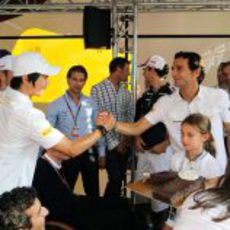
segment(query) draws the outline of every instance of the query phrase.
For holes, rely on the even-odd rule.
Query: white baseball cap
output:
[[[12,55],[7,55],[1,58],[0,59],[0,71],[7,70],[8,70],[12,71],[14,58]]]
[[[13,62],[13,69],[12,69],[14,78],[15,77],[19,77],[33,73],[37,73],[45,75],[56,75],[60,70],[60,68],[58,67],[52,66],[45,60],[41,54],[34,52],[25,52],[20,55],[16,56]]]
[[[148,67],[156,69],[163,70],[164,66],[167,64],[164,58],[158,55],[153,55],[153,56],[149,58],[142,64],[137,67],[141,67],[144,68]]]

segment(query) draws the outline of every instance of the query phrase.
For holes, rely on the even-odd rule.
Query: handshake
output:
[[[96,122],[96,126],[102,126],[108,131],[109,131],[115,128],[116,122],[116,120],[114,116],[110,113],[106,111],[102,111],[104,112],[100,112],[97,117]]]

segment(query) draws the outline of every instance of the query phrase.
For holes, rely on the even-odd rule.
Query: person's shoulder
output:
[[[34,107],[32,108],[28,111],[28,116],[32,119],[45,119],[45,115],[44,112],[39,109],[38,109]]]
[[[154,93],[155,92],[151,89],[149,89],[145,90],[139,97],[138,96],[137,103],[141,102],[146,99],[151,98],[153,97]]]
[[[210,165],[214,166],[212,165],[218,165],[219,167],[219,164],[216,158],[207,151],[204,151],[205,156],[204,154],[203,162],[206,168],[206,165],[212,166]]]
[[[166,95],[170,95],[176,90],[175,87],[172,86],[168,83],[167,83],[159,90],[159,94],[162,94],[163,96]]]
[[[58,106],[62,103],[64,102],[64,98],[65,94],[57,98],[51,102],[47,105],[47,108],[52,108]]]
[[[42,120],[46,118],[45,117],[44,113],[40,110],[36,108],[32,107],[34,108],[19,109],[14,111],[13,116],[14,122],[17,122],[15,123],[20,124],[20,126],[26,129],[26,127],[30,127],[32,123],[36,125],[37,124]]]
[[[175,98],[178,98],[179,93],[179,89],[174,87],[175,86],[168,85],[167,89],[166,87],[167,94],[163,97],[166,98],[168,99],[166,100],[175,100]]]
[[[87,101],[87,100],[91,100],[91,97],[86,95],[82,93],[81,92],[80,99],[80,100]]]
[[[224,108],[229,101],[229,98],[227,92],[223,90],[224,89],[210,87],[206,86],[202,86],[202,96],[201,100],[203,100],[206,104],[207,106],[214,107],[218,107],[223,108],[219,106],[224,106]]]
[[[173,155],[173,158],[179,160],[183,160],[185,157],[185,152],[181,151],[177,151],[179,152],[175,152]]]
[[[105,85],[106,85],[107,81],[107,79],[105,79],[100,82],[92,86],[92,89],[99,89]]]
[[[202,91],[205,93],[210,95],[210,96],[214,95],[212,96],[218,96],[227,95],[227,92],[224,90],[220,88],[213,87],[207,86],[201,86]]]
[[[82,94],[81,97],[81,104],[84,105],[93,105],[95,103],[92,97],[90,96],[89,96]]]
[[[170,94],[164,94],[164,96],[160,97],[157,102],[158,105],[166,106],[166,107],[173,104],[173,103],[176,99],[177,98],[177,94],[175,90]]]
[[[222,97],[227,97],[228,99],[228,93],[223,89],[219,88],[215,89],[217,90],[217,94],[221,96]]]
[[[217,162],[217,159],[212,155],[210,155],[212,154],[207,151],[205,151],[206,155],[205,154],[205,159],[209,160],[207,161]]]

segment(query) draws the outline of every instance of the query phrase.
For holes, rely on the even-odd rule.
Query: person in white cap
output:
[[[10,84],[10,80],[12,79],[12,67],[13,57],[9,51],[4,49],[0,49],[0,91],[4,91],[9,84]]]
[[[0,94],[0,182],[0,194],[19,186],[31,186],[40,146],[46,149],[51,149],[59,151],[71,157],[75,156],[80,154],[97,142],[111,127],[107,126],[97,126],[95,131],[75,141],[69,140],[60,132],[52,127],[46,119],[44,113],[34,107],[29,97],[41,95],[48,83],[48,75],[55,75],[59,72],[59,68],[49,65],[46,61],[40,54],[33,52],[26,52],[14,58],[16,59],[13,62],[13,78],[11,82],[11,87],[4,94]],[[99,118],[96,124],[100,124]]]
[[[172,154],[171,148],[169,147],[169,143],[167,131],[165,126],[161,121],[146,131],[140,136],[137,136],[135,139],[138,160],[137,165],[136,176],[136,180],[142,179],[144,173],[154,173],[158,172],[167,171],[170,169],[170,162]],[[145,63],[138,66],[143,68],[143,74],[147,88],[143,95],[137,100],[136,107],[136,115],[135,120],[137,121],[145,115],[151,110],[153,105],[163,96],[172,94],[173,89],[166,80],[169,68],[164,58],[158,55],[154,55],[145,62]],[[152,207],[152,217],[154,225],[154,229],[161,230],[164,223],[167,220],[169,211],[168,208],[168,204],[155,200],[151,201]],[[137,196],[137,201],[139,200]]]

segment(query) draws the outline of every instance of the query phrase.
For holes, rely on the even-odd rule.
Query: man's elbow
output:
[[[76,148],[73,142],[72,142],[70,146],[69,145],[68,154],[71,158],[75,157],[80,154],[79,148]]]
[[[71,158],[77,155],[76,151],[76,147],[74,147],[74,141],[70,140],[66,139],[68,138],[63,138],[63,140],[55,146],[53,148],[54,150],[59,151],[66,155],[67,156],[71,157]]]

